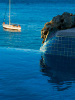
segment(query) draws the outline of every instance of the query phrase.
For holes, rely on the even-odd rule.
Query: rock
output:
[[[69,17],[70,17],[70,13],[66,12],[64,12],[61,16],[62,18]]]
[[[73,16],[72,12],[70,15],[71,16]]]
[[[43,44],[46,39],[48,35],[48,34],[52,33],[52,30],[54,32],[58,30],[62,30],[71,28],[75,27],[75,14],[74,16],[71,12],[71,14],[67,12],[65,12],[61,15],[58,15],[54,17],[53,18],[50,22],[47,22],[44,26],[44,27],[41,31],[41,38],[43,38],[43,42],[42,42]]]
[[[59,23],[61,20],[61,16],[59,15],[55,17],[53,17],[52,22],[57,23]]]

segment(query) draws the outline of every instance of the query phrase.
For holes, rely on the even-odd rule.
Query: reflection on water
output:
[[[73,82],[75,81],[75,58],[71,58],[67,57],[57,56],[47,54],[43,56],[42,57],[40,61],[41,70],[43,73],[43,75],[47,76],[51,79],[49,80],[47,81],[51,83],[52,83],[53,86],[56,87],[58,91],[63,91],[71,87]]]
[[[21,30],[20,30],[14,29],[16,30],[11,29],[7,29],[3,28],[4,31],[13,32],[21,32]]]

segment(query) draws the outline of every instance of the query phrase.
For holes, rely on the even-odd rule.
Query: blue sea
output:
[[[44,65],[41,56],[40,48],[42,43],[41,34],[41,30],[44,26],[45,23],[50,21],[55,16],[64,12],[69,12],[74,14],[75,12],[75,3],[69,2],[62,2],[54,1],[56,2],[50,1],[46,1],[40,0],[42,1],[35,0],[32,2],[28,1],[30,0],[24,2],[23,0],[18,3],[18,1],[14,2],[16,1],[12,0],[11,3],[11,23],[16,24],[20,24],[22,29],[21,28],[21,32],[16,31],[4,30],[2,26],[3,20],[6,23],[8,23],[9,14],[8,10],[9,10],[8,6],[8,2],[0,2],[0,100],[75,100],[75,76],[74,72],[75,72],[73,64],[67,62],[70,60],[69,58],[63,58],[62,57],[63,61],[61,59],[57,57],[59,59],[54,59],[56,57],[51,57],[52,59],[49,60],[49,66],[51,67],[46,67],[48,66]],[[64,68],[62,67],[65,66]],[[69,65],[69,69],[68,67]]]

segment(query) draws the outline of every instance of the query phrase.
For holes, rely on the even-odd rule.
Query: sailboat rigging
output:
[[[19,25],[15,25],[17,24],[12,25],[10,21],[10,12],[11,0],[9,0],[9,24],[5,24],[5,22],[3,22],[3,28],[7,29],[16,30],[21,30],[21,26]]]

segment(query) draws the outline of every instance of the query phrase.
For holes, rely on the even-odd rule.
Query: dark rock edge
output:
[[[73,13],[64,12],[62,15],[58,15],[54,17],[53,18],[51,21],[46,23],[41,31],[41,38],[43,38],[42,45],[44,43],[46,39],[49,34],[52,34],[52,32],[56,32],[56,31],[68,29],[73,28],[75,27],[75,15],[71,14]]]

